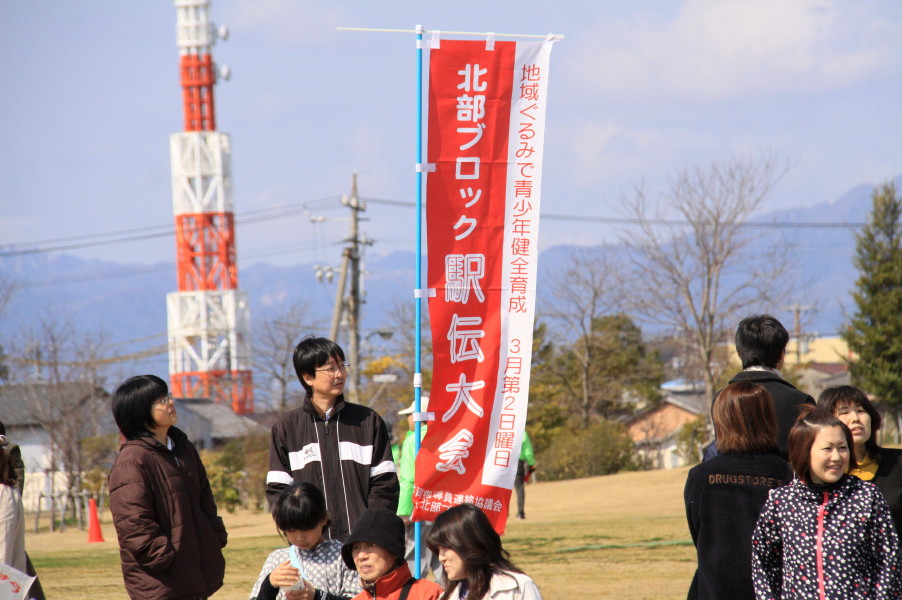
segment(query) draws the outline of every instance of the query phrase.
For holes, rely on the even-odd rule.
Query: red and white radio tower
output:
[[[229,402],[236,413],[253,413],[253,396],[250,357],[249,313],[246,294],[238,289],[231,178],[231,153],[229,136],[216,131],[213,89],[217,79],[210,49],[217,37],[226,39],[228,31],[222,27],[217,30],[209,18],[209,0],[175,0],[184,116],[184,132],[171,134],[170,143],[173,201],[176,234],[178,291],[167,295],[169,353],[169,368],[173,396],[192,398],[210,398],[217,402]]]

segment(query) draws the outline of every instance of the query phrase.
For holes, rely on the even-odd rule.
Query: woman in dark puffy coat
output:
[[[887,502],[877,487],[848,473],[851,464],[855,463],[853,434],[834,414],[821,408],[805,406],[789,435],[790,460],[797,477],[790,485],[771,491],[759,517],[752,539],[752,574],[757,599],[805,599],[828,600],[895,599],[900,597],[900,575],[902,571],[898,538]]]
[[[115,392],[113,398],[113,415],[125,440],[113,465],[109,479],[110,503],[118,538],[125,586],[130,598],[145,600],[201,599],[210,596],[222,586],[225,567],[222,549],[226,544],[227,534],[216,508],[204,467],[196,450],[184,433],[175,427],[177,415],[172,397],[164,381],[152,374],[129,378]]]

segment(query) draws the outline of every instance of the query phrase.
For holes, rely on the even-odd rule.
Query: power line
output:
[[[93,365],[112,364],[154,357],[167,354],[170,346],[166,343],[149,348],[144,350],[140,350],[126,354],[101,357],[85,360],[73,360],[69,361],[61,360],[46,360],[8,355],[4,358],[10,363],[22,366],[52,366],[54,365],[76,367],[88,367]]]
[[[23,289],[34,288],[70,283],[81,283],[81,282],[133,276],[166,271],[173,271],[175,266],[171,263],[164,263],[155,265],[136,267],[132,267],[124,270],[98,274],[86,275],[76,275],[69,277],[63,277],[47,280],[40,280],[32,282],[19,284]]]
[[[16,242],[3,245],[8,248],[16,248],[24,246],[34,246],[44,244],[54,244],[117,235],[147,232],[158,232],[163,229],[162,233],[166,233],[172,230],[172,225],[153,225],[138,228],[134,228],[102,233],[86,234],[26,242]]]
[[[644,223],[656,225],[681,226],[688,226],[692,224],[688,221],[665,219],[647,219],[589,216],[565,215],[542,213],[540,218],[545,219],[572,221],[580,221],[601,222],[615,224],[629,224],[634,225]],[[862,222],[790,222],[768,221],[744,221],[734,225],[742,227],[804,229],[819,228],[835,228],[856,229],[868,225]]]
[[[0,257],[40,254],[146,240],[173,236],[175,232],[173,225],[155,225],[145,227],[27,242],[4,244],[5,249],[0,251]],[[236,224],[250,224],[280,219],[300,214],[309,215],[311,210],[338,209],[342,207],[338,204],[331,206],[341,196],[331,196],[303,203],[283,205],[239,213],[235,220]],[[689,221],[670,219],[646,219],[549,213],[541,213],[542,219],[572,222],[586,222],[633,225],[644,223],[654,225],[677,226],[689,226]],[[786,229],[858,229],[868,225],[863,222],[791,222],[769,221],[746,221],[736,224],[740,227]],[[411,201],[371,198],[363,198],[367,202],[386,205],[412,208],[416,204]],[[60,244],[42,247],[43,244]]]
[[[634,224],[646,223],[658,225],[664,225],[683,226],[690,225],[689,221],[666,219],[643,219],[623,217],[612,217],[577,215],[559,214],[542,212],[540,215],[542,219],[570,221],[576,222],[581,221],[599,222],[615,224]],[[737,225],[741,227],[805,228],[840,228],[855,229],[867,226],[866,222],[790,222],[768,221],[745,221]],[[415,203],[411,201],[404,201],[369,198],[364,198],[365,202],[406,207],[415,207]]]
[[[4,244],[4,250],[0,250],[0,257],[40,254],[146,240],[173,236],[175,232],[173,225],[167,224],[121,230],[27,242]],[[240,214],[234,221],[238,224],[247,224],[279,219],[298,214],[309,214],[311,210],[321,211],[329,207],[329,203],[335,202],[341,196],[331,196],[325,198],[298,204],[284,205],[248,211]],[[46,247],[39,247],[45,244],[59,244]],[[339,209],[340,205],[336,204],[334,208]]]
[[[174,271],[174,263],[163,263],[153,265],[133,267],[123,270],[87,275],[74,275],[70,277],[62,277],[18,284],[22,289],[38,288],[71,283],[112,279],[157,273]],[[270,247],[264,251],[242,253],[242,260],[248,260],[257,259],[280,255],[290,252],[316,250],[316,243],[296,243],[275,247]]]
[[[100,356],[84,360],[46,360],[13,354],[9,354],[4,358],[11,363],[26,366],[50,366],[55,365],[77,367],[88,367],[95,365],[120,363],[167,355],[169,350],[169,340],[159,343],[155,343],[148,348],[136,350],[123,354],[117,354],[116,348],[127,347],[168,337],[168,332],[164,331],[146,335],[138,338],[111,342],[106,342],[98,347],[101,352],[105,351],[106,356]]]

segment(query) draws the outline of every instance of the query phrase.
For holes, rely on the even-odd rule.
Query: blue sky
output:
[[[615,216],[619,200],[641,182],[652,192],[663,190],[678,168],[768,151],[794,165],[767,200],[764,211],[831,201],[858,183],[876,184],[902,174],[902,4],[895,0],[654,0],[639,2],[573,0],[504,2],[212,0],[213,20],[230,26],[231,38],[214,46],[214,60],[231,68],[232,78],[216,87],[218,129],[232,135],[235,213],[241,220],[236,237],[240,263],[338,262],[348,222],[336,199],[349,191],[352,170],[358,170],[361,196],[390,202],[369,202],[363,231],[374,240],[373,253],[414,248],[414,213],[400,204],[414,201],[416,53],[413,34],[342,32],[337,26],[409,29],[420,23],[428,29],[565,35],[552,52],[542,210],[556,215]],[[0,245],[43,242],[151,226],[172,226],[168,136],[182,126],[173,2],[4,0],[0,5]],[[70,251],[82,257],[141,263],[175,260],[172,237],[91,247]],[[540,234],[542,245],[614,243],[618,233],[594,221],[545,219]],[[277,207],[303,205],[309,209],[253,222]]]

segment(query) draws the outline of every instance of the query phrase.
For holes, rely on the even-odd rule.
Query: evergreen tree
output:
[[[857,357],[850,365],[853,383],[873,395],[897,414],[902,401],[902,198],[898,197],[894,185],[890,183],[875,188],[871,213],[867,224],[857,236],[854,263],[859,273],[854,293],[855,312],[843,336]]]
[[[549,447],[552,439],[561,431],[572,431],[570,420],[572,415],[558,380],[555,369],[556,365],[555,346],[548,340],[547,323],[536,321],[533,332],[532,359],[529,392],[528,420],[526,429],[530,436],[534,450],[537,454]]]
[[[566,392],[565,398],[570,398],[573,414],[579,414],[582,427],[588,427],[597,416],[610,420],[629,408],[624,402],[629,396],[646,403],[658,400],[658,389],[663,379],[663,366],[656,351],[646,351],[640,329],[625,313],[593,317],[589,333],[575,340],[572,344],[558,348],[555,356],[554,367],[559,386]]]

